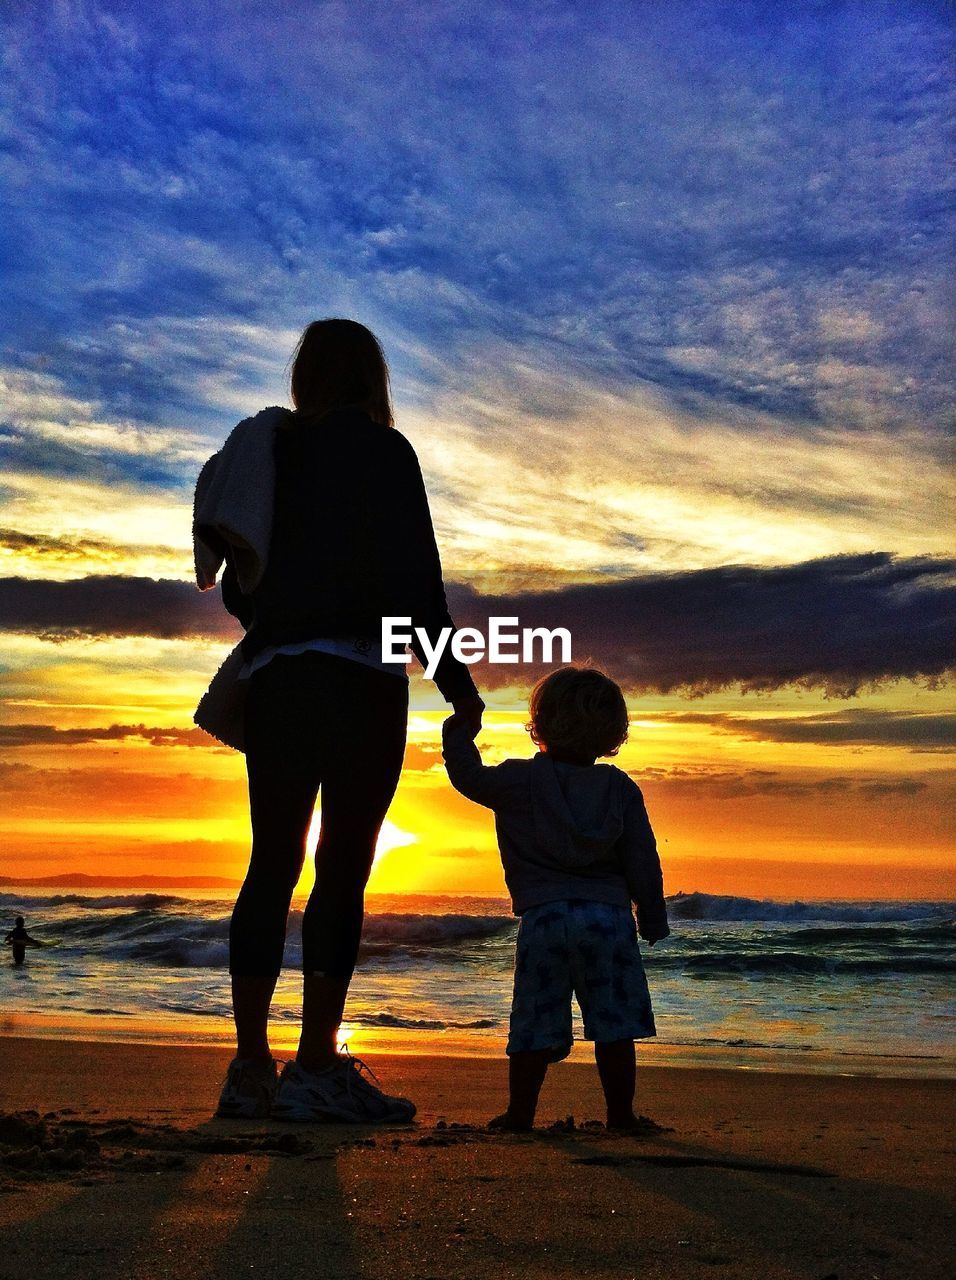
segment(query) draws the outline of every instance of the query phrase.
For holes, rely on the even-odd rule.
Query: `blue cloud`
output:
[[[124,485],[136,488],[177,491],[187,484],[195,483],[196,462],[194,457],[159,456],[118,451],[107,446],[74,445],[67,441],[47,438],[0,421],[0,448],[14,469],[49,478],[52,485],[60,478],[97,482],[106,486]]]
[[[954,92],[946,60],[953,37],[945,4],[678,4],[460,4],[384,6],[374,4],[162,6],[88,2],[6,12],[6,261],[9,365],[50,368],[71,392],[148,423],[227,426],[238,414],[218,397],[223,378],[255,408],[281,380],[284,336],[317,314],[354,313],[384,333],[405,399],[426,403],[465,370],[496,378],[502,348],[616,391],[648,383],[690,415],[756,408],[792,422],[939,429],[953,396],[945,343],[948,269],[946,117]]]

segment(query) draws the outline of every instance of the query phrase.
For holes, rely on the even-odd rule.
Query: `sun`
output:
[[[375,859],[376,863],[385,854],[396,848],[409,846],[417,842],[417,836],[402,829],[388,819],[386,819],[381,829],[376,846]]]
[[[418,836],[402,829],[390,820],[386,818],[381,827],[376,845],[373,867],[388,853],[394,849],[416,844]],[[321,821],[321,810],[317,806],[310,824],[306,843],[307,857],[295,891],[296,896],[307,895],[312,885],[314,869],[313,864],[313,857],[319,836]]]

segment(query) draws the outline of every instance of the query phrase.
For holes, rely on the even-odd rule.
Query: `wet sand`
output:
[[[596,1073],[587,1064],[562,1064],[547,1082],[535,1135],[494,1136],[480,1126],[504,1104],[504,1062],[436,1057],[368,1057],[387,1088],[413,1096],[420,1108],[416,1125],[384,1129],[218,1121],[210,1118],[228,1055],[220,1049],[85,1043],[6,1037],[0,1044],[0,1279],[109,1276],[211,1278],[238,1276],[372,1278],[505,1277],[741,1277],[857,1280],[950,1277],[954,1269],[952,1179],[956,1149],[956,1089],[951,1082],[648,1067],[640,1073],[639,1109],[654,1123],[642,1137],[604,1132]]]

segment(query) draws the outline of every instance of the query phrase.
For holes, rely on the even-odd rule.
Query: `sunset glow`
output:
[[[0,876],[243,877],[250,849],[244,760],[192,726],[194,706],[239,632],[217,597],[194,589],[190,512],[197,471],[239,418],[288,399],[287,362],[303,325],[318,315],[355,315],[378,333],[391,364],[397,423],[421,458],[456,623],[483,626],[491,614],[571,630],[574,659],[600,662],[627,690],[633,730],[617,762],[640,782],[661,847],[667,889],[788,897],[954,897],[953,519],[947,426],[954,402],[949,358],[951,249],[944,216],[948,178],[944,24],[922,10],[821,17],[816,6],[771,6],[757,30],[730,6],[651,6],[641,39],[569,5],[519,15],[528,38],[503,51],[479,6],[472,25],[426,6],[377,7],[357,29],[245,6],[220,23],[210,8],[174,4],[152,13],[100,3],[14,7],[4,18],[9,56],[4,115],[11,142],[7,280],[9,333],[0,356]],[[503,895],[491,815],[451,791],[439,757],[442,699],[415,674],[406,768],[378,846],[371,891]],[[528,693],[543,666],[474,668],[489,708],[480,744],[490,762],[535,750],[524,729]]]

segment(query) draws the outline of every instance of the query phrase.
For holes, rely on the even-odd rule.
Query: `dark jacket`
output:
[[[432,645],[443,627],[453,627],[446,602],[441,569],[422,474],[412,445],[397,430],[380,425],[359,409],[341,409],[327,415],[317,423],[301,422],[293,415],[276,431],[276,498],[268,558],[262,580],[249,597],[240,592],[233,568],[228,562],[222,580],[223,603],[248,629],[241,646],[247,660],[266,647],[318,638],[360,637],[379,642],[383,616],[412,617],[412,627],[424,628]],[[435,673],[435,682],[448,702],[476,693],[469,669],[452,656],[448,645]],[[424,661],[417,641],[412,650]]]
[[[443,752],[449,779],[461,794],[493,810],[506,882],[517,914],[552,901],[579,899],[625,906],[636,903],[640,935],[651,943],[669,935],[659,855],[640,789],[625,772],[609,764],[584,766],[555,761],[542,751],[530,759],[509,759],[495,766],[485,766],[468,729],[455,717],[447,721],[443,732]]]

